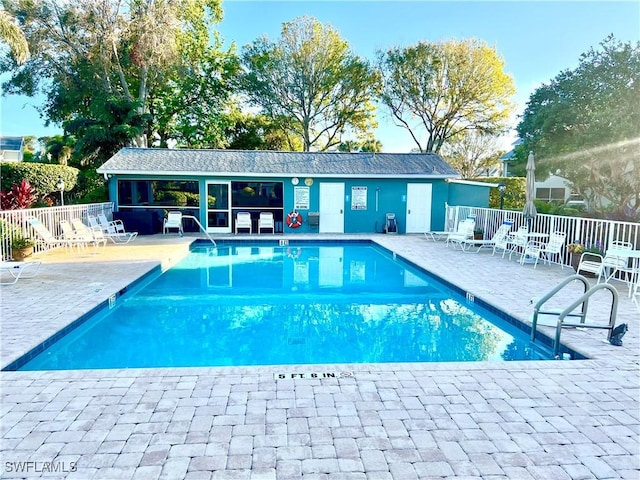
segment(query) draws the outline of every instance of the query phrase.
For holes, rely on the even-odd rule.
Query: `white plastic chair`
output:
[[[615,255],[608,252],[604,255],[603,264],[603,275],[606,275],[605,282],[608,282],[618,272],[624,273],[625,276],[623,281],[627,283],[631,290],[634,271],[629,265],[629,255]],[[630,242],[612,241],[608,248],[625,251],[626,250],[630,251],[633,250],[633,246]],[[607,270],[610,272],[607,276]]]
[[[455,245],[455,243],[459,244],[464,251],[463,242],[468,239],[473,238],[473,233],[475,226],[475,219],[468,218],[458,223],[457,231],[449,233],[446,240],[447,247],[450,243]]]
[[[170,211],[167,216],[164,220],[163,225],[163,234],[165,234],[171,229],[177,229],[180,237],[181,235],[181,238],[184,234],[182,222],[182,213],[178,211]]]
[[[522,255],[524,256],[524,251],[528,243],[528,236],[529,230],[527,226],[522,226],[514,233],[509,236],[508,243],[511,245],[509,259],[511,259],[512,254],[518,252],[516,251],[521,250]]]
[[[560,264],[562,269],[564,268],[564,263],[565,262],[561,261],[562,257],[562,249],[563,249],[567,233],[563,232],[556,231],[550,234],[549,242],[541,246],[539,254],[539,257],[543,257],[545,262],[547,261],[551,262],[552,257],[557,255]],[[536,266],[538,260],[536,258]]]
[[[98,247],[99,245],[106,246],[107,240],[103,233],[101,229],[96,230],[90,229],[78,218],[72,220],[72,225],[75,232],[79,238],[86,238],[89,243],[93,243],[95,247]]]
[[[103,231],[104,236],[116,244],[126,244],[133,240],[137,237],[138,232],[126,232],[123,222],[120,220],[109,221],[104,214],[99,214],[97,219],[91,215],[87,217],[90,227],[94,230],[99,228]]]
[[[59,237],[55,237],[43,223],[38,219],[34,217],[29,217],[27,222],[38,236],[41,243],[49,247],[64,246],[70,248],[75,246],[79,248],[86,246],[86,241],[82,239],[72,238]]]
[[[235,234],[238,234],[238,229],[248,229],[250,235],[252,232],[252,227],[251,216],[249,212],[238,212],[236,216],[235,229]]]
[[[462,245],[468,249],[472,247],[477,247],[477,253],[483,248],[492,248],[495,254],[496,248],[501,248],[502,244],[506,248],[506,238],[514,222],[510,222],[506,221],[495,232],[491,239],[482,240],[468,239],[463,240]],[[496,245],[501,245],[497,247]]]
[[[61,220],[59,223],[62,233],[62,238],[70,243],[69,247],[70,246],[74,246],[78,247],[78,251],[93,242],[93,238],[90,234],[89,236],[81,234],[73,229],[72,225],[66,220]],[[94,242],[94,248],[96,245]]]
[[[261,212],[259,217],[258,224],[258,234],[260,234],[262,229],[271,229],[273,235],[275,232],[274,217],[272,212]]]

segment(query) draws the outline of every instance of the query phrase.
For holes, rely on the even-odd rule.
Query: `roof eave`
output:
[[[181,176],[198,177],[203,176],[210,177],[214,176],[221,177],[242,177],[259,176],[269,178],[286,177],[284,178],[303,177],[326,178],[360,178],[364,179],[369,178],[382,178],[405,179],[410,178],[433,179],[456,179],[461,177],[457,174],[414,174],[410,173],[396,174],[378,174],[374,173],[362,174],[349,174],[337,173],[333,174],[321,173],[323,174],[306,172],[290,173],[230,172],[175,171],[162,171],[124,170],[110,169],[101,167],[96,170],[98,174],[109,175],[127,175],[150,176]]]

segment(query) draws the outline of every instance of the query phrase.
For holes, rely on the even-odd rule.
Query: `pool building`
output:
[[[208,233],[234,233],[236,217],[239,212],[251,213],[252,233],[257,233],[259,213],[272,212],[275,222],[275,233],[383,233],[388,213],[394,214],[398,233],[417,233],[444,229],[445,205],[488,206],[490,184],[460,180],[459,174],[438,155],[431,153],[394,154],[390,153],[345,153],[127,148],[123,148],[98,169],[108,182],[110,200],[114,202],[115,216],[123,220],[129,229],[145,234],[159,233],[162,229],[162,220],[168,210],[179,210],[198,219]],[[198,230],[198,226],[186,219],[185,230]],[[291,223],[290,218],[300,219]]]

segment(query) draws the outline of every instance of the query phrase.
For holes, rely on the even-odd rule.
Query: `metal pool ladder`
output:
[[[559,356],[561,330],[563,326],[570,327],[574,327],[604,329],[609,331],[607,339],[611,340],[611,334],[615,326],[618,306],[618,294],[615,288],[606,283],[598,284],[590,288],[589,281],[582,275],[575,274],[568,277],[542,297],[534,304],[534,312],[532,320],[531,333],[531,342],[535,341],[538,319],[539,314],[558,315],[554,343],[554,356]],[[608,325],[603,324],[585,323],[588,307],[589,298],[595,293],[604,289],[609,290],[612,295],[612,305]],[[545,311],[539,310],[545,303],[568,284],[576,280],[582,282],[584,287],[584,293],[577,300],[560,312],[551,310]],[[565,317],[576,317],[580,318],[580,323],[570,323],[565,321]],[[573,313],[578,306],[581,306],[580,312]]]
[[[215,242],[206,230],[195,216],[189,215],[182,215],[182,218],[189,218],[195,221],[201,230],[205,235],[212,243],[216,248],[217,246]]]

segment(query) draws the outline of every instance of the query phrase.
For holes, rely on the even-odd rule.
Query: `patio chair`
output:
[[[99,214],[97,218],[92,216],[87,217],[89,224],[92,229],[100,228],[106,238],[110,240],[115,244],[124,244],[128,243],[136,238],[139,232],[127,232],[122,221],[120,220],[109,221],[104,214]]]
[[[524,265],[526,259],[533,259],[534,269],[536,268],[541,255],[542,250],[544,246],[541,242],[532,240],[527,242],[525,246],[519,261],[520,265]],[[527,261],[527,263],[532,263],[531,261]]]
[[[623,273],[625,277],[622,281],[628,284],[630,289],[632,286],[633,276],[635,272],[629,265],[630,256],[618,253],[614,254],[608,250],[615,249],[615,250],[619,252],[629,251],[630,253],[633,249],[633,244],[629,242],[614,241],[610,243],[607,252],[604,257],[603,262],[604,275],[607,275],[605,281],[608,282],[618,272]]]
[[[513,224],[511,221],[505,221],[494,234],[491,239],[476,240],[472,238],[465,239],[462,243],[463,249],[469,249],[473,247],[477,247],[476,253],[478,252],[483,248],[492,248],[495,254],[496,245],[505,245],[506,249],[506,239]]]
[[[563,270],[564,266],[564,262],[562,260],[562,250],[564,246],[566,238],[566,232],[555,231],[550,235],[548,243],[542,245],[538,256],[543,258],[545,264],[548,260],[551,264],[551,259],[556,255],[558,259],[558,262]],[[536,258],[534,269],[537,264],[538,258]]]
[[[34,217],[27,218],[27,222],[35,232],[39,238],[38,241],[46,246],[51,247],[63,246],[69,248],[78,247],[78,249],[87,245],[86,240],[75,238],[55,237],[43,223],[38,219]]]
[[[165,234],[171,229],[177,229],[180,237],[184,235],[182,220],[182,213],[178,211],[170,211],[167,216],[164,220],[163,225],[163,234]]]
[[[42,263],[37,261],[23,262],[12,262],[10,261],[6,262],[4,261],[0,263],[0,273],[7,272],[10,276],[12,280],[4,282],[0,281],[0,285],[7,285],[14,284],[21,278],[32,278],[36,276]]]
[[[250,235],[252,232],[252,227],[251,216],[249,212],[238,212],[236,216],[235,229],[235,234],[238,234],[238,229],[248,229]]]
[[[580,273],[581,271],[588,272],[597,277],[597,283],[600,283],[601,278],[604,278],[604,283],[607,283],[615,274],[618,271],[624,272],[626,276],[625,282],[631,285],[632,270],[628,268],[629,256],[621,255],[614,255],[606,252],[604,256],[594,253],[588,252],[584,252],[580,258],[576,273]],[[629,242],[619,242],[613,241],[608,248],[615,248],[618,252],[621,250],[627,250],[631,251],[633,247]],[[607,274],[610,269],[611,273]]]
[[[446,243],[447,247],[450,243],[455,246],[456,242],[464,251],[463,242],[473,238],[473,233],[475,226],[475,219],[467,218],[459,223],[457,228],[455,232],[452,232],[447,235]]]
[[[81,219],[77,218],[73,219],[71,223],[75,231],[80,238],[87,238],[89,242],[94,244],[95,247],[101,246],[106,246],[107,240],[101,229],[94,230],[88,227],[83,223]]]
[[[510,245],[509,250],[510,253],[509,258],[510,261],[512,254],[519,251],[524,258],[524,252],[528,243],[528,238],[529,230],[527,226],[520,226],[516,232],[512,234],[510,234],[507,240],[509,245]]]
[[[93,244],[94,248],[97,248],[98,244],[94,240],[92,233],[81,232],[77,231],[68,221],[62,219],[59,223],[62,232],[62,238],[73,242],[77,242],[78,251],[80,247],[84,248],[90,244]]]
[[[261,212],[259,217],[258,224],[258,234],[260,234],[262,229],[271,229],[273,234],[275,234],[274,216],[272,212]]]

